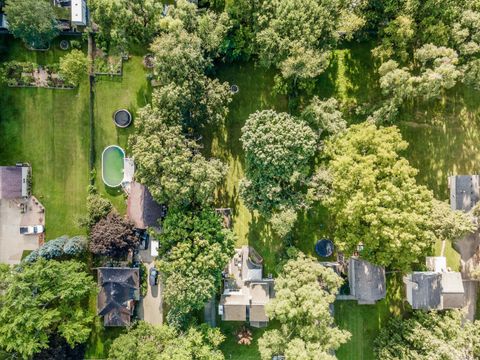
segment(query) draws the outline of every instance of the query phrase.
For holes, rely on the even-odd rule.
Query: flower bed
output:
[[[123,57],[119,55],[102,55],[95,57],[94,66],[94,70],[96,75],[102,75],[121,76],[123,72],[122,70],[123,66]]]
[[[34,63],[26,62],[20,62],[12,61],[4,64],[2,70],[8,87],[36,87],[58,89],[72,89],[73,86],[66,84],[58,72],[59,68],[58,64],[43,66]]]

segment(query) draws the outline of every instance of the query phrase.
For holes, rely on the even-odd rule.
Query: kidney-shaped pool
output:
[[[116,145],[110,145],[103,150],[102,157],[102,178],[104,183],[108,186],[114,188],[120,186],[123,180],[124,176],[124,162],[125,154],[124,150],[120,147]]]

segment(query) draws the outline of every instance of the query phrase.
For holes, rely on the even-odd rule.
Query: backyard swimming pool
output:
[[[116,145],[110,145],[103,150],[102,157],[102,178],[104,183],[108,186],[114,188],[120,186],[123,180],[124,176],[124,163],[125,153],[123,149]]]

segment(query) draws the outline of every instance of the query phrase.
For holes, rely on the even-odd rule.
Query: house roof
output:
[[[446,257],[442,256],[433,256],[431,257],[426,257],[426,266],[429,271],[436,272],[447,272]]]
[[[127,205],[127,214],[130,219],[138,229],[145,229],[148,227],[159,227],[158,221],[161,217],[162,213],[162,207],[153,198],[149,190],[143,185],[136,182],[132,182]]]
[[[98,268],[98,283],[100,290],[97,299],[97,310],[99,316],[104,316],[104,326],[126,326],[130,324],[130,318],[133,313],[133,301],[138,300],[139,294],[139,272],[138,268],[117,268],[110,267],[106,268]]]
[[[247,307],[246,305],[238,304],[226,304],[223,308],[223,315],[222,319],[225,321],[246,321],[247,316],[246,318]]]
[[[250,281],[261,280],[263,276],[263,266],[259,262],[264,261],[261,257],[252,247],[248,246],[243,246],[241,250],[242,252],[242,265],[241,272],[242,270],[241,276],[243,281]]]
[[[28,179],[29,167],[23,166],[0,166],[0,198],[9,199],[15,199],[24,197],[28,196]]]
[[[252,304],[250,307],[249,317],[250,321],[257,322],[265,322],[269,320],[266,314],[265,309],[265,305],[261,304]]]
[[[411,276],[411,282],[408,286],[412,286],[412,307],[415,309],[422,309],[426,310],[433,309],[437,309],[441,307],[442,281],[442,273],[426,272],[413,272]]]
[[[269,284],[268,284],[264,282],[260,283],[251,283],[250,286],[250,290],[251,300],[252,304],[265,304],[269,301],[270,297]]]
[[[362,302],[373,302],[382,299],[386,296],[386,286],[385,271],[382,267],[374,265],[367,261],[362,259],[352,257],[349,260],[348,276],[351,294],[358,300]]]
[[[458,293],[462,294],[464,293],[464,289],[463,282],[461,275],[459,272],[443,272],[442,275],[442,293]]]
[[[470,211],[476,204],[480,198],[480,175],[458,175],[449,177],[450,193],[450,202],[452,210],[457,210]]]

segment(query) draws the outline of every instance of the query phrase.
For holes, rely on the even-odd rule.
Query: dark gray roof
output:
[[[442,273],[426,272],[414,272],[413,271],[411,281],[419,286],[412,287],[412,304],[413,309],[422,309],[427,310],[440,308],[441,304],[442,286],[441,284],[442,280]]]
[[[362,259],[354,258],[350,258],[349,261],[348,275],[350,290],[351,294],[360,302],[367,303],[372,303],[386,297],[386,286],[385,271],[383,267],[374,265],[369,262]]]
[[[99,316],[104,316],[104,326],[126,326],[130,324],[130,318],[133,313],[133,301],[138,300],[139,296],[139,272],[138,268],[98,268],[98,283],[100,290],[97,300],[97,308]]]
[[[12,166],[0,166],[0,198],[9,199],[22,198],[22,167]]]
[[[450,192],[450,202],[452,210],[457,210],[470,211],[476,204],[480,198],[480,191],[479,187],[480,181],[480,175],[458,175],[456,176],[452,176],[449,178]]]

